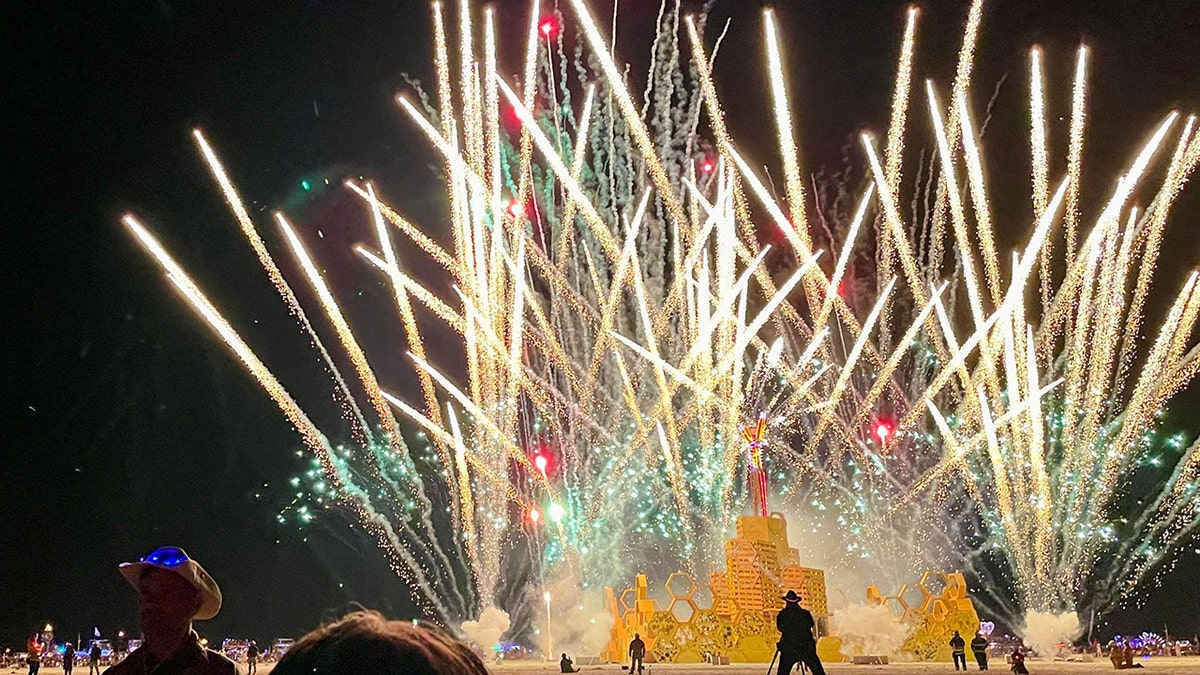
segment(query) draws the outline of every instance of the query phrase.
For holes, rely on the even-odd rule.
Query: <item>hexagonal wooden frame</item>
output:
[[[904,584],[895,595],[881,595],[876,586],[867,588],[866,599],[868,604],[886,606],[890,613],[898,619],[910,625],[912,629],[901,649],[913,655],[917,660],[932,661],[950,661],[948,642],[953,631],[957,630],[964,635],[969,635],[978,629],[979,619],[972,602],[968,597],[965,579],[959,571],[950,573],[937,570],[927,570],[916,584]],[[921,591],[921,600],[918,606],[911,606],[904,596],[910,595],[915,588]],[[935,593],[930,580],[940,581],[943,585],[941,592]]]

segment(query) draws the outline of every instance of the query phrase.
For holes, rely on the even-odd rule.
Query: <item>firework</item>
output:
[[[924,86],[936,162],[908,173],[923,212],[904,213],[906,132],[918,14],[909,10],[898,63],[892,113],[882,161],[870,136],[863,137],[864,183],[844,237],[813,228],[774,17],[764,12],[765,62],[786,190],[781,204],[741,153],[725,124],[700,17],[685,17],[693,61],[681,59],[678,8],[661,12],[644,106],[640,111],[605,38],[581,0],[570,0],[581,56],[569,57],[563,32],[539,34],[539,16],[531,16],[520,83],[497,75],[497,50],[505,48],[487,10],[481,47],[471,39],[475,8],[461,2],[455,74],[441,4],[433,4],[437,110],[400,96],[398,107],[445,159],[451,242],[442,244],[380,199],[371,184],[347,183],[369,213],[376,241],[358,250],[389,285],[420,387],[419,400],[386,392],[301,235],[281,213],[275,218],[365,392],[371,424],[335,373],[356,442],[333,450],[270,371],[140,224],[127,217],[129,228],[295,424],[320,461],[307,478],[319,505],[352,507],[432,614],[456,624],[501,605],[525,631],[538,604],[528,590],[566,576],[587,587],[619,582],[633,570],[694,570],[718,559],[727,528],[745,497],[742,476],[781,478],[777,504],[795,513],[815,556],[831,568],[890,584],[923,564],[959,565],[982,581],[1008,579],[985,594],[996,614],[1105,605],[1159,566],[1197,526],[1196,483],[1200,461],[1194,447],[1171,457],[1175,469],[1161,491],[1120,528],[1121,488],[1148,454],[1160,409],[1200,368],[1187,342],[1200,310],[1194,277],[1183,287],[1148,349],[1138,349],[1148,291],[1170,206],[1200,157],[1193,121],[1167,117],[1125,173],[1080,246],[1079,181],[1084,129],[1086,49],[1079,51],[1066,172],[1054,193],[1040,50],[1031,55],[1032,234],[1007,269],[996,244],[978,130],[972,118],[971,73],[983,2],[971,4],[952,91],[944,104],[933,81]],[[288,305],[334,372],[333,361],[271,256],[207,139],[196,139],[247,240]],[[460,336],[464,371],[460,378],[434,363],[447,355],[426,345],[414,307],[423,306]],[[399,233],[441,266],[454,294],[405,272],[392,239]],[[1145,210],[1128,203],[1172,129],[1180,133],[1162,184]],[[876,252],[867,313],[840,292],[847,279],[866,276],[851,261],[859,247]],[[760,244],[753,209],[760,207],[787,242],[774,249]],[[954,274],[942,281],[946,220],[953,235]],[[768,422],[748,456],[741,431],[761,418]],[[502,105],[520,121],[517,130],[500,125]],[[422,430],[405,441],[401,419]],[[1106,554],[1118,562],[1090,573]],[[702,142],[702,119],[715,138]]]
[[[927,97],[938,147],[940,179],[952,188],[944,192],[956,245],[956,284],[966,292],[973,333],[964,344],[979,341],[971,364],[942,356],[960,350],[949,315],[938,307],[946,345],[932,349],[936,373],[915,399],[882,454],[911,453],[904,441],[927,435],[927,413],[933,413],[945,457],[887,500],[890,515],[913,503],[941,505],[934,523],[960,535],[950,523],[980,516],[983,532],[970,532],[963,565],[984,582],[999,568],[999,583],[984,591],[992,611],[1018,626],[1020,611],[1104,610],[1139,587],[1197,527],[1193,451],[1179,452],[1153,443],[1163,405],[1190,379],[1196,366],[1186,344],[1195,322],[1194,276],[1183,286],[1145,352],[1137,350],[1145,308],[1147,275],[1157,257],[1161,224],[1200,150],[1191,119],[1180,125],[1176,113],[1168,114],[1122,175],[1081,246],[1076,243],[1086,87],[1086,48],[1079,49],[1064,184],[1052,199],[1047,188],[1048,161],[1040,49],[1033,49],[1031,96],[1034,234],[1006,280],[999,270],[981,158],[969,107],[969,87],[957,83],[947,122],[933,84],[927,82]],[[1125,494],[1145,463],[1173,462],[1176,468],[1154,499],[1135,503]],[[866,141],[886,219],[897,224],[905,216],[887,196],[894,189]],[[1179,135],[1158,187],[1141,184],[1171,131]],[[1047,228],[1064,222],[1063,278],[1053,278]],[[1035,258],[1040,258],[1041,308],[1025,306],[1024,295]],[[971,216],[960,196],[956,167],[965,164]],[[1128,203],[1138,185],[1154,196],[1146,210]],[[1039,389],[1051,380],[1064,385],[1042,396]],[[955,154],[954,130],[961,129],[961,161]],[[1145,359],[1136,378],[1129,370],[1137,359]],[[939,210],[931,214],[936,248]],[[1020,414],[1013,414],[1016,401],[1029,401]],[[1003,424],[994,419],[999,410],[1009,411]],[[905,472],[921,464],[906,461]],[[974,30],[969,20],[965,45]]]

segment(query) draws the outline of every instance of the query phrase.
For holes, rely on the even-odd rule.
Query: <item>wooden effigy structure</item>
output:
[[[706,661],[771,662],[779,636],[774,617],[783,606],[782,594],[794,589],[801,598],[801,605],[813,612],[820,634],[825,633],[829,612],[823,570],[801,566],[798,550],[789,545],[786,518],[781,514],[767,511],[767,475],[762,462],[762,443],[767,421],[762,417],[741,431],[748,444],[747,492],[752,503],[752,514],[736,518],[736,535],[725,543],[725,570],[713,571],[705,582],[680,571],[670,575],[665,583],[666,605],[650,597],[646,575],[637,574],[634,585],[619,592],[606,588],[606,604],[614,620],[610,639],[601,655],[604,660],[618,662],[625,660],[628,644],[636,632],[647,644],[648,662],[698,663]]]
[[[601,655],[604,660],[618,662],[624,660],[629,642],[637,632],[647,644],[648,662],[698,663],[723,657],[732,662],[771,662],[779,636],[774,624],[775,615],[783,606],[782,596],[789,588],[801,596],[801,604],[812,612],[822,633],[829,615],[823,570],[802,567],[797,550],[788,545],[785,518],[777,512],[766,516],[742,516],[737,519],[737,535],[726,542],[726,569],[712,572],[706,584],[683,572],[671,574],[664,585],[668,598],[665,605],[650,597],[646,575],[637,574],[634,585],[619,592],[606,588],[606,603],[614,621],[610,640]]]

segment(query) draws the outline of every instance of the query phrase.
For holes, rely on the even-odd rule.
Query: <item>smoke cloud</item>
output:
[[[548,647],[552,648],[554,660],[563,652],[573,656],[598,656],[610,638],[613,619],[605,607],[603,590],[582,588],[579,579],[573,576],[565,576],[556,579],[545,586],[530,590],[529,606],[542,608],[540,615],[535,613],[533,624],[538,631],[532,638],[538,648],[544,652]],[[546,627],[546,603],[544,597],[546,591],[551,592],[549,636]]]
[[[885,655],[891,657],[900,656],[899,650],[908,634],[909,627],[894,617],[886,607],[879,605],[854,605],[838,610],[833,617],[833,623],[836,633],[842,640],[841,654],[849,657],[856,655]]]
[[[1075,613],[1071,612],[1058,613],[1034,611],[1030,611],[1026,613],[1021,635],[1026,643],[1040,654],[1049,656],[1054,654],[1057,644],[1061,642],[1069,642],[1081,635],[1083,627]]]
[[[501,636],[510,628],[510,619],[508,614],[502,610],[493,606],[488,606],[481,612],[478,620],[463,622],[461,627],[463,632],[483,650],[489,654],[493,654],[492,647],[499,643]]]

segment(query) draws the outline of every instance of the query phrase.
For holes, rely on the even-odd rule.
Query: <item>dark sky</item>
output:
[[[312,206],[296,200],[300,178],[359,172],[377,179],[385,196],[420,222],[437,222],[439,189],[431,151],[389,101],[409,73],[428,82],[431,69],[428,3],[313,0],[270,3],[115,0],[97,3],[6,3],[2,25],[5,173],[4,350],[0,477],[0,644],[15,645],[33,627],[51,620],[66,633],[133,628],[134,598],[114,566],[164,543],[179,544],[204,563],[226,591],[226,609],[203,628],[209,635],[295,636],[354,601],[404,615],[411,603],[374,548],[336,518],[306,533],[277,525],[272,516],[289,495],[284,481],[309,462],[295,455],[302,446],[277,409],[181,302],[117,223],[123,209],[137,210],[304,403],[327,404],[328,389],[314,356],[263,275],[197,157],[187,130],[203,124],[263,227],[267,208],[287,204],[308,233],[320,229],[328,235],[319,252],[355,325],[369,321],[384,297],[376,280],[350,252],[350,244],[370,237],[369,222],[354,200],[326,193]],[[1053,112],[1066,115],[1073,50],[1082,37],[1095,48],[1090,161],[1109,166],[1124,160],[1169,108],[1200,111],[1200,64],[1193,57],[1200,21],[1194,2],[994,1],[986,14],[975,87],[988,92],[1003,77],[993,131],[1018,140],[990,145],[991,159],[1014,169],[993,174],[994,186],[1028,194],[1021,120],[1025,93],[1025,50],[1036,40],[1047,46]],[[884,129],[905,3],[880,0],[810,0],[779,3],[806,166],[837,162],[852,134],[863,128]],[[759,2],[719,0],[715,17],[735,16],[717,68],[733,131],[760,161],[772,162],[761,66]],[[1119,625],[1196,631],[1200,556],[1188,555],[1168,580],[1184,590],[1156,593],[1146,608],[1116,617]],[[920,74],[948,87],[967,2],[922,3]],[[1170,287],[1200,255],[1200,245],[1187,231],[1200,215],[1194,186],[1178,208],[1163,266]],[[622,0],[619,55],[640,65],[658,2]],[[411,384],[397,344],[399,326],[383,325],[362,337],[385,381],[400,391]],[[508,49],[516,54],[526,3],[502,2]],[[1065,128],[1054,125],[1056,152],[1065,153]],[[1006,246],[1027,235],[1027,231],[1000,232]],[[317,419],[336,437],[336,418]]]

